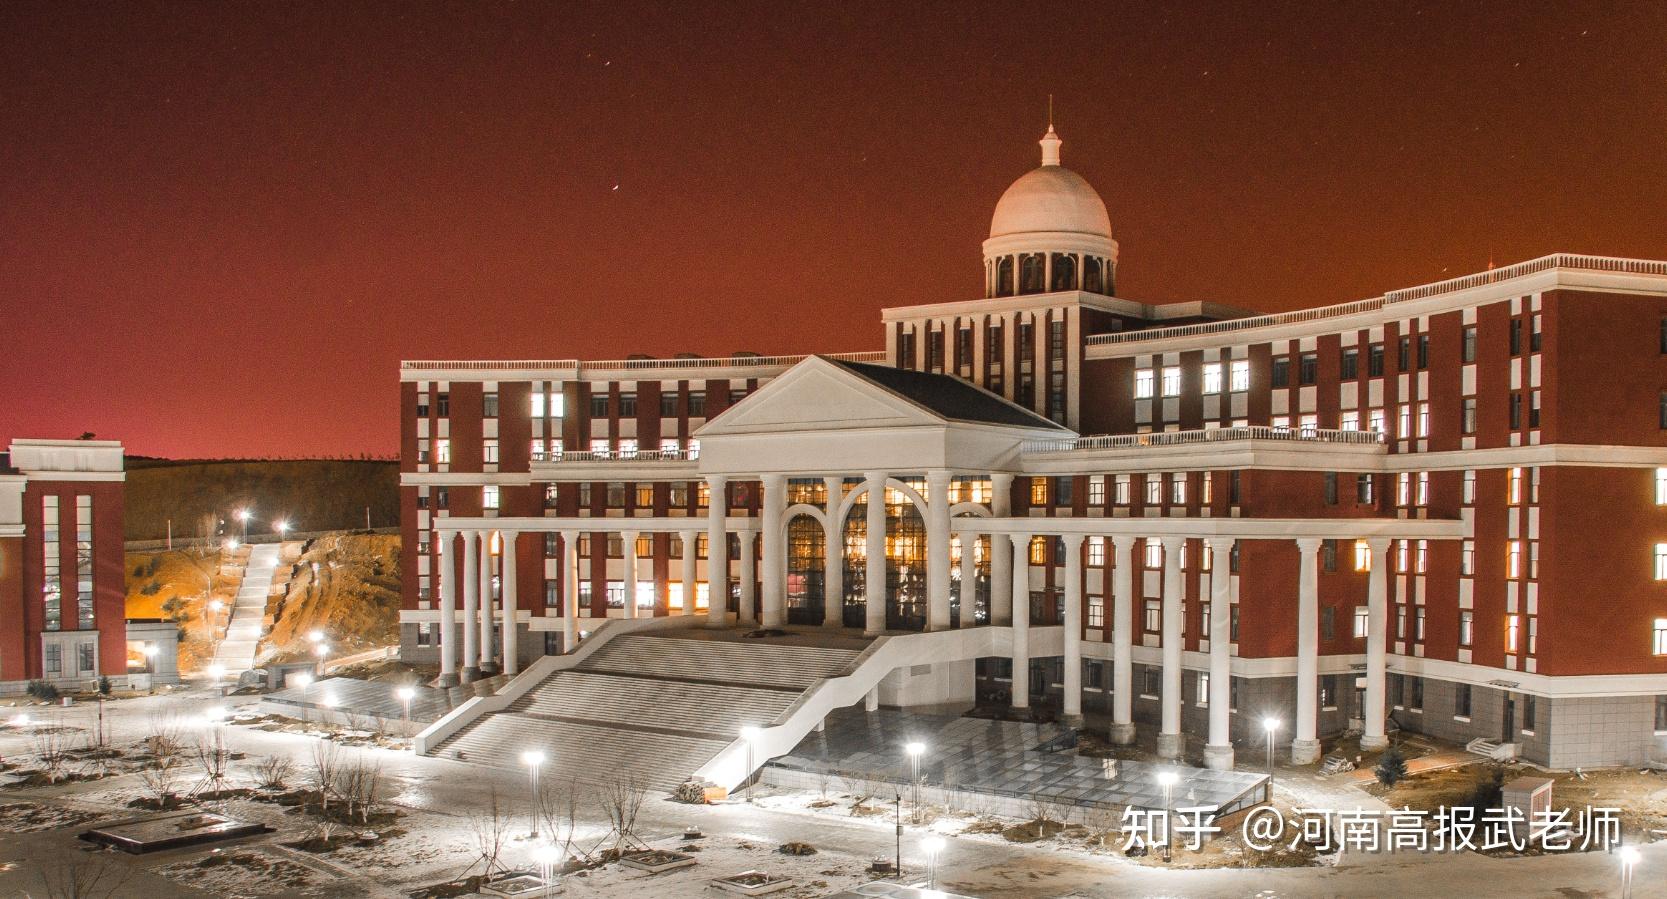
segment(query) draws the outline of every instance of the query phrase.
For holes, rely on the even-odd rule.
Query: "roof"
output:
[[[1069,433],[1068,429],[1023,407],[960,379],[945,375],[864,363],[829,360],[878,386],[913,402],[944,418],[952,420],[1034,429],[1038,428]]]

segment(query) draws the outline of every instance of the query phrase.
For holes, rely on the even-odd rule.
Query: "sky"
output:
[[[1209,300],[1268,311],[1342,302],[1555,252],[1667,258],[1667,3],[1417,3],[808,3],[9,3],[0,4],[0,440],[21,436],[120,438],[133,453],[187,458],[391,454],[397,449],[400,359],[620,358],[633,353],[832,352],[881,349],[880,308],[980,296],[980,246],[1002,189],[1036,163],[1051,93],[1066,166],[1083,174],[1104,196],[1120,246],[1119,295],[1147,302]]]

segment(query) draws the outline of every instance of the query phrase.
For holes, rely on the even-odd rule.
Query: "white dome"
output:
[[[1104,202],[1091,185],[1078,174],[1057,164],[1046,164],[1021,176],[1002,195],[992,216],[990,238],[1036,232],[1072,232],[1106,238],[1112,237],[1109,218]]]

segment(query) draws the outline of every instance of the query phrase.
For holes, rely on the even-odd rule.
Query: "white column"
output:
[[[739,582],[738,623],[750,627],[755,626],[758,621],[757,590],[757,578],[756,531],[747,530],[738,533],[739,555],[738,578]]]
[[[1209,732],[1204,754],[1207,767],[1219,770],[1231,770],[1235,762],[1230,733],[1231,674],[1230,663],[1231,626],[1231,583],[1230,560],[1234,539],[1214,537],[1205,541],[1212,559],[1209,579],[1210,615],[1206,626],[1209,642]]]
[[[578,551],[579,531],[563,531],[561,535],[562,543],[562,584],[564,592],[562,600],[563,624],[563,641],[562,645],[564,653],[573,651],[578,642],[578,606],[580,594],[578,579]]]
[[[456,601],[456,581],[454,549],[455,532],[441,531],[436,534],[438,554],[439,588],[440,672],[439,685],[443,687],[455,686],[458,682],[457,666]]]
[[[1317,538],[1296,539],[1299,550],[1299,585],[1297,680],[1296,718],[1292,746],[1292,764],[1310,764],[1318,760],[1320,747],[1317,736],[1318,674],[1318,594],[1317,555],[1321,540]]]
[[[843,583],[844,568],[843,521],[839,518],[838,513],[843,497],[843,477],[825,477],[827,496],[824,528],[825,550],[824,589],[824,625],[833,628],[843,627],[844,588]]]
[[[1132,701],[1134,686],[1132,682],[1133,552],[1135,538],[1128,536],[1112,536],[1114,554],[1113,603],[1113,722],[1110,729],[1110,737],[1115,744],[1128,745],[1134,741],[1135,729],[1132,720]]]
[[[477,679],[479,675],[478,661],[479,558],[479,542],[477,533],[473,531],[461,531],[464,553],[463,587],[464,593],[461,619],[462,635],[462,680],[468,682]]]
[[[785,625],[785,596],[786,566],[785,537],[786,477],[782,475],[766,475],[761,478],[762,496],[762,530],[763,602],[761,625],[767,628]]]
[[[1385,701],[1387,622],[1387,561],[1386,557],[1391,541],[1386,538],[1367,539],[1370,555],[1365,706],[1363,717],[1362,750],[1380,749],[1387,745],[1385,730]]]
[[[926,533],[927,573],[927,631],[947,630],[950,625],[950,581],[951,563],[950,540],[950,508],[949,489],[951,474],[945,471],[929,471],[927,475],[927,510]]]
[[[492,531],[479,531],[480,549],[480,605],[479,612],[480,634],[479,666],[483,675],[490,676],[499,672],[494,649],[495,642],[493,637],[494,619],[494,608],[492,590],[492,557],[491,553]]]
[[[729,589],[729,568],[727,530],[728,498],[726,477],[717,475],[707,477],[708,491],[708,534],[707,579],[709,591],[708,627],[719,628],[726,626]]]
[[[623,561],[624,565],[623,586],[625,595],[624,602],[624,617],[631,620],[640,616],[637,601],[638,579],[637,532],[633,530],[621,531]]]
[[[1161,726],[1157,744],[1158,755],[1170,759],[1180,759],[1184,751],[1184,738],[1181,731],[1181,714],[1184,582],[1180,564],[1185,545],[1185,537],[1162,537],[1163,561],[1161,709]]]
[[[696,602],[698,589],[697,570],[697,554],[699,531],[690,530],[681,532],[682,547],[681,568],[681,580],[683,595],[683,607],[680,613],[684,616],[693,616],[696,611]]]
[[[1065,558],[1063,664],[1063,718],[1066,726],[1079,727],[1082,722],[1081,704],[1082,694],[1082,582],[1083,578],[1082,553],[1084,535],[1068,534],[1063,536]]]
[[[516,551],[519,534],[513,531],[500,531],[502,546],[501,581],[503,673],[513,675],[519,671],[517,622],[518,612],[518,595]]]
[[[1010,538],[1012,563],[1011,584],[1013,607],[1011,626],[1011,649],[1012,665],[1011,698],[1013,708],[1028,708],[1030,683],[1029,627],[1030,621],[1029,548],[1030,534],[1011,534]]]
[[[885,500],[887,475],[883,472],[867,472],[865,476],[867,491],[865,553],[865,636],[876,636],[886,631],[887,617],[886,572],[887,565],[886,518]]]
[[[1008,550],[1005,537],[992,532],[989,544],[989,623],[993,625],[1009,625],[1011,621],[1013,596],[1011,569],[1012,557]],[[1007,473],[992,473],[992,479],[991,509],[993,517],[1002,518],[1011,516],[1011,490],[1014,476]],[[1004,369],[1004,383],[1010,384],[1010,378]],[[1004,366],[1010,365],[1004,360]]]
[[[972,627],[975,623],[977,567],[976,563],[979,535],[974,531],[962,530],[959,534],[961,553],[959,569],[960,614],[958,626],[962,628]]]

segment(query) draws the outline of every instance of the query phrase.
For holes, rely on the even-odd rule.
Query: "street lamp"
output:
[[[920,777],[919,770],[920,758],[926,748],[924,743],[919,741],[911,741],[905,745],[905,751],[911,762],[911,805],[914,818],[918,822],[920,817],[919,806],[919,789]]]
[[[1171,797],[1173,788],[1180,778],[1174,771],[1162,771],[1156,777],[1163,789],[1164,799],[1165,863],[1169,862],[1171,858],[1172,830],[1171,813]]]
[[[1632,892],[1633,870],[1641,858],[1641,854],[1636,847],[1626,846],[1619,851],[1622,864],[1622,884],[1621,899],[1630,899]]]
[[[251,517],[251,511],[247,508],[243,508],[234,513],[236,518],[241,522],[242,528],[242,538],[247,541],[248,527],[248,523]]]
[[[403,720],[408,724],[410,720],[410,714],[411,704],[415,694],[415,688],[408,685],[397,688],[396,695],[402,704],[403,710]]]
[[[299,683],[303,691],[303,722],[307,723],[310,719],[310,689],[315,679],[312,674],[301,672],[291,676],[291,680]]]
[[[547,899],[554,894],[554,887],[555,871],[559,865],[562,857],[561,849],[552,843],[544,843],[534,849],[533,854],[534,861],[540,866],[540,877],[543,883],[543,896]]]
[[[1263,725],[1267,740],[1267,765],[1269,780],[1269,799],[1271,802],[1271,793],[1273,773],[1274,743],[1275,735],[1281,725],[1279,719],[1269,716],[1263,719]]]
[[[291,527],[290,523],[286,520],[278,520],[273,523],[273,528],[277,531],[281,539],[287,534]]]
[[[759,729],[754,726],[742,726],[739,731],[740,736],[746,747],[746,762],[745,780],[746,802],[752,803],[751,786],[751,781],[754,768],[754,742],[759,734]]]
[[[537,839],[539,835],[538,830],[538,820],[540,807],[539,778],[540,767],[544,762],[546,757],[542,751],[534,750],[526,750],[521,755],[521,762],[528,767],[532,791],[533,803],[532,825],[530,838]]]
[[[322,677],[325,672],[325,661],[329,648],[327,643],[319,642],[314,645],[313,650],[318,659],[318,674]]]
[[[935,871],[938,854],[942,851],[945,845],[944,839],[936,835],[928,836],[923,842],[922,845],[927,854],[928,860],[928,890],[935,890]]]
[[[222,686],[221,682],[226,673],[225,665],[216,663],[209,666],[207,670],[213,682],[216,691],[222,691]]]

